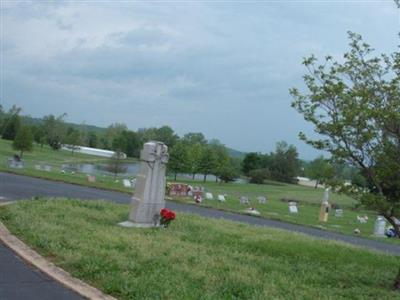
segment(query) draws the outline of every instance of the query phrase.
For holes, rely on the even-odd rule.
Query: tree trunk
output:
[[[316,183],[314,188],[317,189],[319,182],[319,180],[316,180]]]
[[[193,173],[192,176],[192,180],[195,180],[195,175],[197,174]]]
[[[218,177],[216,175],[216,179],[215,182],[218,183]]]
[[[204,174],[204,177],[203,182],[206,182],[207,176],[207,174]]]
[[[174,179],[176,182],[177,178],[177,173],[175,173],[174,175]]]
[[[399,267],[399,271],[397,276],[395,280],[394,287],[395,290],[400,290],[400,269]]]

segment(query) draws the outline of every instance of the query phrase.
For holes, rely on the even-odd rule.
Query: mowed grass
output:
[[[361,236],[391,243],[400,243],[400,239],[376,238],[373,236],[374,230],[374,223],[377,215],[375,212],[366,210],[361,207],[355,209],[356,200],[342,194],[334,193],[330,193],[330,204],[334,203],[340,206],[344,212],[342,217],[336,217],[334,208],[330,210],[328,222],[319,222],[320,207],[324,193],[324,189],[315,189],[311,187],[306,187],[297,185],[273,182],[268,182],[264,185],[232,183],[199,183],[183,180],[183,182],[193,185],[200,185],[204,187],[206,191],[212,192],[215,200],[210,200],[204,199],[201,205],[218,209],[241,213],[245,213],[246,209],[251,206],[260,212],[260,216],[269,219],[275,219],[297,224],[305,225],[331,231],[339,232],[344,234],[353,235],[356,228],[360,230]],[[299,201],[298,208],[298,214],[289,213],[288,202],[281,199],[291,199]],[[194,204],[194,200],[189,198],[179,197],[173,197],[175,201]],[[241,196],[249,197],[250,205],[245,205],[240,203],[239,198]],[[260,204],[257,199],[258,195],[267,197],[267,204]],[[366,216],[370,219],[365,223],[360,223],[356,216]],[[226,195],[226,202],[221,202],[216,199],[219,194]]]
[[[218,194],[225,194],[227,199],[226,203],[205,200],[201,205],[219,209],[242,213],[248,206],[239,203],[239,196],[248,196],[252,205],[261,213],[261,217],[321,228],[321,229],[349,234],[353,234],[355,228],[359,229],[363,237],[372,238],[374,223],[376,216],[374,212],[361,209],[354,210],[356,201],[348,196],[332,193],[330,202],[340,205],[344,210],[344,216],[337,219],[332,211],[327,223],[318,222],[319,208],[324,191],[320,189],[270,181],[263,185],[236,183],[220,183],[183,180],[179,182],[185,182],[194,186],[202,186],[208,191],[212,192],[216,198]],[[74,163],[107,163],[108,159],[94,156],[76,153],[74,155],[69,151],[62,150],[54,151],[46,145],[42,147],[36,145],[33,151],[24,153],[25,169],[11,169],[7,167],[6,160],[16,152],[12,150],[11,142],[0,139],[0,171],[12,172],[18,174],[54,180],[127,193],[133,193],[133,189],[124,187],[121,180],[128,176],[119,176],[117,181],[110,175],[98,175],[95,182],[88,182],[86,174],[82,173],[61,172],[61,164]],[[299,208],[299,214],[289,214],[287,202],[281,202],[282,198],[300,201]],[[35,164],[49,165],[52,167],[51,171],[35,170]],[[367,223],[361,224],[357,219],[357,215],[363,216],[368,214],[369,218]],[[193,199],[183,198],[174,198],[175,201],[194,204]],[[268,200],[266,204],[259,204],[255,197],[266,196]],[[400,239],[379,239],[393,243],[400,243]],[[127,162],[135,161],[130,158]]]
[[[53,262],[77,277],[120,299],[400,299],[400,294],[390,289],[400,263],[399,258],[338,243],[319,240],[299,234],[179,213],[168,229],[130,229],[117,226],[118,222],[126,220],[129,212],[129,206],[97,201],[84,201],[60,199],[40,199],[20,202],[0,208],[0,220],[15,234]]]
[[[45,145],[42,147],[35,145],[32,152],[26,152],[23,154],[23,158],[25,165],[25,169],[12,169],[7,166],[7,159],[11,157],[15,154],[19,154],[19,151],[14,151],[12,148],[12,142],[6,140],[0,139],[0,171],[11,172],[17,174],[65,182],[93,187],[126,192],[131,191],[131,189],[124,188],[122,184],[121,179],[126,177],[120,176],[117,177],[118,181],[116,183],[113,176],[97,176],[96,182],[88,182],[86,174],[82,173],[73,173],[69,172],[65,173],[61,172],[63,164],[78,164],[82,163],[101,164],[107,164],[109,159],[107,158],[77,153],[72,154],[71,151],[62,150],[54,151],[49,146]],[[51,166],[51,171],[38,170],[34,169],[36,164]],[[135,161],[132,159],[128,159],[124,162],[130,162]]]

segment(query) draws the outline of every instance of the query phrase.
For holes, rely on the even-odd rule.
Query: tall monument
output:
[[[137,176],[135,191],[131,204],[132,208],[129,217],[128,221],[120,223],[121,226],[128,227],[151,227],[158,226],[160,210],[165,207],[165,191],[166,179],[165,181],[166,166],[169,157],[168,152],[168,147],[163,143],[155,141],[150,141],[152,142],[145,143],[140,155],[141,165],[139,174]]]
[[[327,222],[328,220],[330,204],[329,203],[329,188],[326,188],[324,194],[323,200],[321,204],[319,219],[319,221],[323,222]]]

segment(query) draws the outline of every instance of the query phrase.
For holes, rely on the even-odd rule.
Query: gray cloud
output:
[[[361,33],[380,52],[393,51],[397,44],[398,16],[390,3],[263,3],[151,3],[145,2],[123,3],[83,3],[69,2],[38,4],[32,2],[6,6],[2,13],[4,28],[1,38],[3,61],[1,103],[7,106],[14,104],[22,106],[26,112],[36,116],[46,114],[67,112],[71,121],[91,123],[106,126],[113,122],[125,122],[132,129],[150,126],[171,125],[180,135],[189,131],[202,131],[210,138],[217,138],[228,145],[246,151],[271,151],[278,140],[285,140],[298,146],[302,156],[309,158],[317,153],[298,140],[297,133],[301,130],[312,133],[312,129],[290,106],[289,87],[302,86],[301,77],[305,71],[301,65],[301,58],[315,52],[318,56],[332,54],[338,57],[346,50],[346,31],[350,29]]]

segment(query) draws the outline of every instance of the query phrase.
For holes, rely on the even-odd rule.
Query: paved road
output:
[[[73,198],[90,199],[102,199],[109,200],[120,203],[130,203],[130,196],[123,193],[108,191],[46,180],[23,176],[0,173],[0,201],[25,199],[37,196],[60,196]],[[340,241],[396,255],[400,255],[400,245],[396,245],[354,236],[349,236],[337,233],[325,231],[314,228],[286,223],[281,221],[269,220],[245,215],[241,215],[190,205],[168,202],[167,206],[172,209],[179,211],[193,213],[208,217],[217,218],[221,218],[255,225],[278,228],[303,233],[314,237]]]
[[[0,242],[0,299],[3,300],[65,300],[83,300],[83,298],[53,280],[46,275],[35,269],[29,266],[18,257],[9,249]]]

